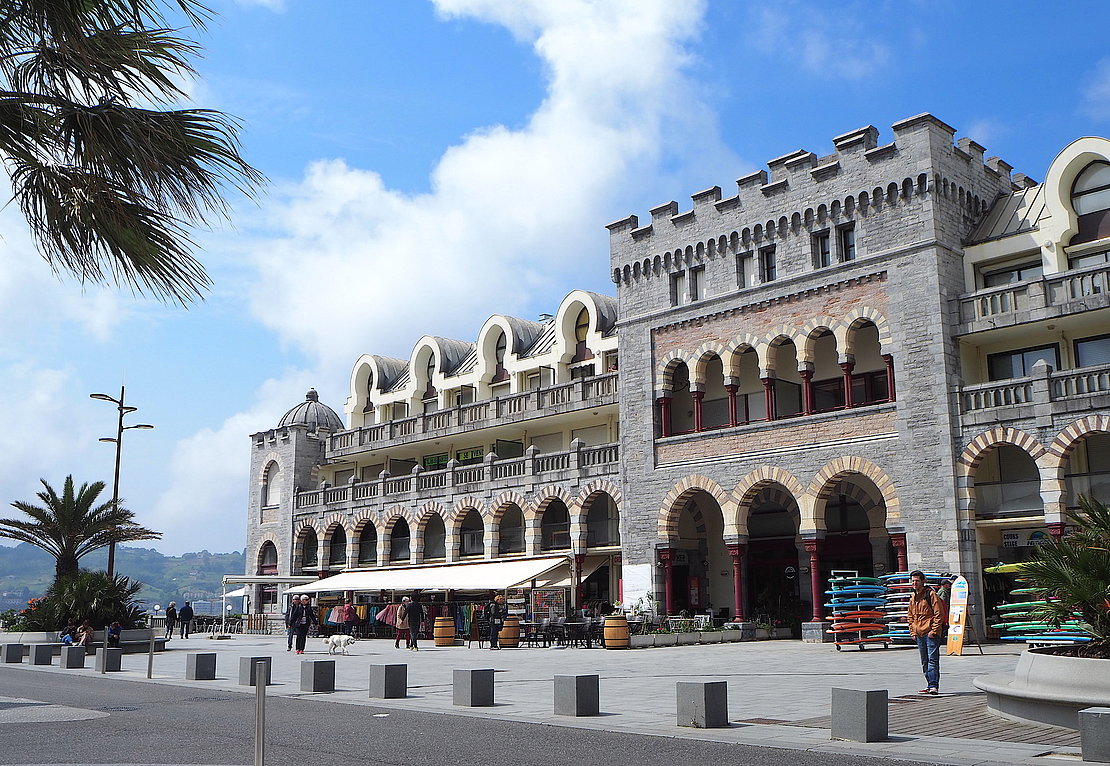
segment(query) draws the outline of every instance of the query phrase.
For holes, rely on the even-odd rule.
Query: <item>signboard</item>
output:
[[[1002,531],[1002,548],[1034,547],[1051,544],[1051,536],[1045,528],[1034,528],[1032,529],[1008,529]]]
[[[566,616],[566,589],[562,588],[547,589],[537,588],[531,590],[532,612],[534,621],[546,618]]]
[[[439,454],[424,456],[422,460],[424,469],[432,470],[446,467],[448,460],[448,453],[441,453]]]
[[[963,576],[959,576],[952,582],[949,605],[949,621],[946,655],[962,655],[962,651],[967,623],[968,593],[969,589],[968,582]]]
[[[484,447],[475,447],[457,451],[456,455],[456,459],[461,463],[480,461],[484,455]]]
[[[622,564],[621,571],[621,602],[626,610],[642,610],[649,605],[652,588],[652,567],[648,564]]]

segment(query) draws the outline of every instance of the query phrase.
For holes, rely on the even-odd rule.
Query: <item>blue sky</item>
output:
[[[54,277],[36,254],[16,210],[0,210],[0,382],[9,400],[9,425],[0,432],[0,499],[32,499],[40,476],[58,486],[67,475],[110,483],[113,451],[96,437],[113,435],[115,412],[89,392],[117,393],[122,380],[139,411],[128,419],[157,427],[126,434],[121,493],[142,522],[166,532],[158,547],[168,553],[243,547],[250,433],[270,427],[312,386],[342,415],[353,361],[363,352],[405,357],[421,334],[471,339],[492,312],[535,317],[576,287],[609,293],[607,223],[675,198],[686,209],[691,194],[714,185],[732,189],[736,178],[798,148],[829,154],[832,136],[872,123],[888,141],[893,121],[929,111],[1039,181],[1057,151],[1079,135],[1110,135],[1110,54],[1104,35],[1110,12],[1105,3],[925,2],[764,3],[664,0],[212,0],[220,15],[197,37],[208,51],[189,90],[195,102],[242,118],[244,155],[271,180],[256,204],[232,197],[234,224],[196,235],[215,286],[206,301],[187,310]]]

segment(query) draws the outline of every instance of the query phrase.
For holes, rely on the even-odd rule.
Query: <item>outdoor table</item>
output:
[[[542,622],[528,621],[520,621],[520,625],[522,632],[521,640],[532,645],[538,640],[541,641],[544,647],[549,646],[549,637],[546,631],[540,632],[542,626]]]
[[[567,639],[569,643],[574,644],[582,643],[587,648],[592,648],[591,623],[580,621],[568,621],[563,623],[567,633]]]

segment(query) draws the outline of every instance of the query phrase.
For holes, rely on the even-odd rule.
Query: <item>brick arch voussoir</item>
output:
[[[279,567],[282,560],[282,546],[280,542],[271,535],[265,535],[259,542],[256,548],[254,560],[254,570],[256,573],[261,565],[261,555],[267,543],[274,545],[278,557]]]
[[[508,490],[501,493],[490,503],[489,521],[496,527],[500,525],[503,515],[510,505],[514,505],[520,510],[525,521],[527,520],[526,511],[528,504],[527,500],[523,494],[515,491]]]
[[[727,376],[739,378],[740,374],[740,360],[743,353],[750,349],[755,352],[758,358],[762,358],[760,350],[762,341],[758,336],[750,333],[741,333],[728,341],[725,345],[725,353],[723,357],[725,372]]]
[[[1025,451],[1039,464],[1044,453],[1045,449],[1036,438],[1026,432],[1008,427],[998,427],[979,434],[972,439],[962,451],[957,461],[957,471],[960,476],[970,478],[986,454],[993,448],[1001,444],[1009,444]]]
[[[1046,450],[1045,465],[1051,475],[1062,479],[1071,454],[1081,441],[1094,434],[1110,434],[1110,416],[1093,414],[1073,422],[1060,431]]]
[[[394,506],[384,513],[382,529],[385,534],[392,534],[394,528],[398,519],[404,519],[409,527],[410,535],[415,533],[416,520],[413,515],[410,509],[400,506]]]
[[[484,526],[486,523],[485,506],[482,500],[471,496],[467,496],[460,499],[454,504],[447,519],[448,535],[457,535],[461,530],[461,524],[471,511],[477,512],[482,519]]]
[[[869,306],[856,306],[842,319],[842,325],[844,329],[843,336],[846,351],[851,352],[849,337],[863,322],[870,322],[876,326],[881,351],[885,353],[890,353],[893,343],[889,322],[884,314],[877,309]]]
[[[714,357],[721,358],[722,370],[726,366],[725,357],[726,352],[724,343],[716,341],[707,341],[692,355],[695,361],[691,371],[691,381],[704,384],[709,362]]]
[[[858,456],[843,456],[829,461],[819,470],[810,483],[807,492],[812,499],[813,514],[816,514],[817,507],[825,504],[843,480],[856,476],[864,476],[879,493],[879,499],[885,508],[887,521],[900,519],[900,502],[896,488],[889,474],[873,462]],[[870,494],[864,494],[870,498]]]
[[[839,323],[836,319],[826,316],[819,316],[810,319],[801,326],[798,331],[801,341],[795,341],[798,352],[798,362],[813,362],[814,346],[817,339],[814,335],[821,330],[826,330],[832,333],[836,339],[839,348],[840,340],[836,335],[836,330]]]
[[[621,508],[623,496],[618,485],[610,480],[606,479],[596,479],[583,486],[575,501],[579,507],[585,509],[598,494],[604,493],[610,496],[619,510]]]
[[[538,521],[551,503],[556,500],[560,501],[567,506],[569,515],[575,499],[564,488],[557,485],[549,485],[540,489],[532,501],[526,508],[522,507],[523,514],[526,523]]]
[[[445,528],[449,512],[442,504],[436,501],[429,501],[419,506],[415,514],[416,520],[416,527],[413,531],[418,533],[422,537],[428,523],[433,516],[439,516],[445,523]]]
[[[670,542],[677,538],[679,517],[684,506],[690,497],[699,492],[705,492],[714,498],[721,510],[726,523],[732,511],[732,498],[716,481],[703,475],[695,474],[683,478],[670,489],[662,500],[657,529],[659,540]]]
[[[674,370],[680,362],[687,365],[688,369],[692,366],[687,354],[681,350],[677,349],[670,352],[660,360],[656,372],[656,379],[658,383],[659,390],[665,392],[669,392],[673,390],[673,380]]]

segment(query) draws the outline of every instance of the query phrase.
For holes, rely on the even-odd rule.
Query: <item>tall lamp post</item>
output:
[[[154,425],[146,424],[139,424],[124,426],[123,421],[126,414],[137,411],[136,407],[125,406],[125,388],[122,384],[119,399],[106,394],[100,393],[92,393],[89,398],[110,402],[117,406],[118,414],[118,422],[116,438],[102,437],[99,441],[115,444],[115,462],[112,500],[114,505],[118,505],[119,497],[119,485],[121,454],[123,434],[125,430],[140,429],[153,429]],[[110,578],[114,575],[115,540],[111,539],[109,546],[107,562],[107,573]]]

